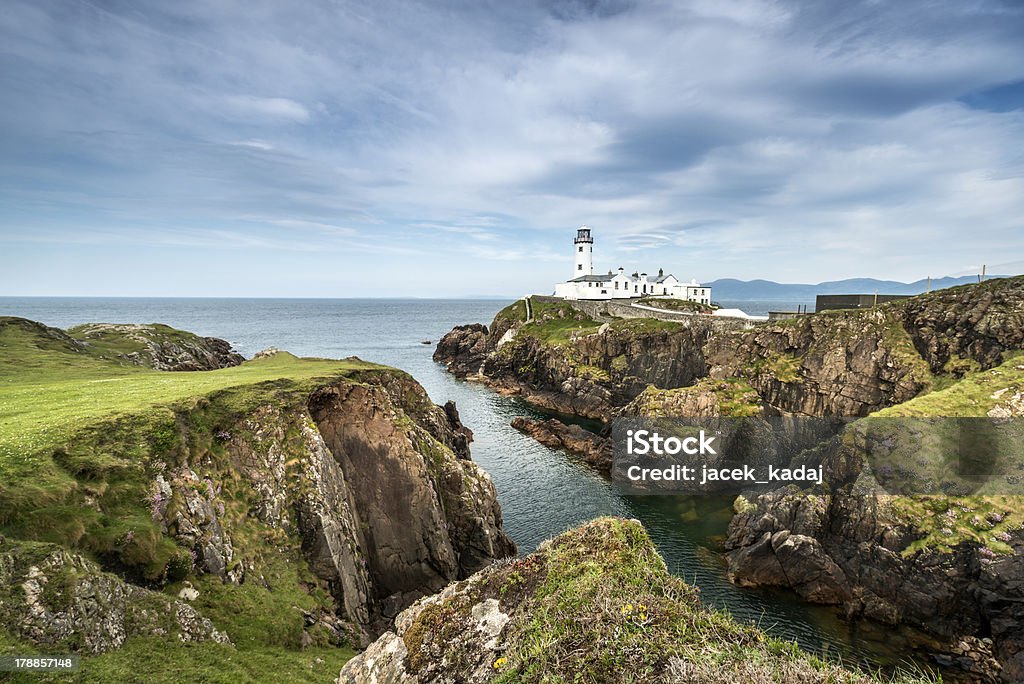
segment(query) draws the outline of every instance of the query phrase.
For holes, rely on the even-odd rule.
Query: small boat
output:
[[[424,345],[428,345],[432,344],[432,342],[431,340],[423,340],[419,343]]]

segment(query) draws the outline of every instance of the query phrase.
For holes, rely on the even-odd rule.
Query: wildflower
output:
[[[493,666],[494,669],[499,670],[503,668],[507,663],[508,661],[506,657],[500,657],[494,661]]]
[[[631,604],[625,604],[621,609],[622,614],[625,615],[632,612],[633,610],[633,605]]]

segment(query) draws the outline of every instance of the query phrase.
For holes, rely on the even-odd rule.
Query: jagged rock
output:
[[[378,387],[358,385],[334,385],[317,391],[310,400],[310,414],[347,479],[349,496],[361,525],[367,529],[366,560],[378,601],[396,595],[414,598],[426,591],[438,589],[452,579],[467,576],[491,559],[513,554],[516,548],[500,529],[500,513],[491,479],[471,461],[457,458],[438,443],[431,444],[430,432],[417,426],[407,430],[399,426],[394,406],[385,391]],[[435,425],[450,426],[450,417],[434,407]]]
[[[129,636],[163,636],[186,642],[209,641],[228,643],[228,638],[188,604],[125,582],[113,574],[102,572],[98,566],[79,555],[52,544],[6,541],[0,544],[0,616],[3,624],[17,636],[38,645],[59,646],[94,655],[119,648]]]
[[[960,372],[956,365],[965,361],[973,361],[983,369],[998,365],[1003,351],[1024,348],[1024,289],[1019,278],[992,279],[982,284],[940,290],[921,297],[915,297],[902,302],[900,307],[906,326],[918,350],[927,361],[934,372]]]
[[[458,377],[466,377],[478,374],[488,351],[488,328],[481,324],[469,324],[456,327],[441,338],[433,354],[433,360],[446,363],[449,372]]]
[[[591,432],[577,425],[567,425],[556,419],[552,418],[543,421],[517,416],[511,423],[512,427],[521,432],[552,448],[561,449],[584,458],[587,462],[605,472],[610,472],[612,463],[611,440]]]
[[[218,338],[200,336],[159,324],[146,325],[94,323],[82,325],[68,330],[69,335],[85,345],[86,349],[94,348],[97,354],[120,358],[133,364],[147,366],[164,371],[194,371],[211,370],[239,365],[244,361],[243,357],[232,350],[230,343]]]

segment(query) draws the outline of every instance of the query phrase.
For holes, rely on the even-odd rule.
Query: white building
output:
[[[554,295],[566,299],[585,299],[589,300],[622,299],[646,297],[662,297],[680,299],[706,304],[711,304],[711,288],[700,284],[693,280],[688,283],[682,283],[672,274],[666,274],[660,268],[657,276],[650,276],[646,273],[626,274],[621,266],[616,273],[609,270],[607,274],[593,274],[593,238],[588,226],[582,226],[577,232],[574,242],[575,263],[574,276],[571,280],[556,284]]]

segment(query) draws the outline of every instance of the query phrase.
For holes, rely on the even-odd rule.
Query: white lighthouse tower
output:
[[[590,229],[584,225],[579,228],[574,242],[575,250],[575,269],[573,277],[588,276],[593,275],[593,267],[592,263],[593,251],[593,240]]]

